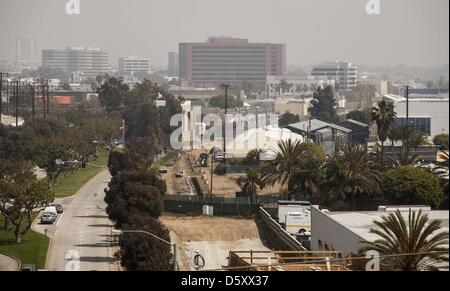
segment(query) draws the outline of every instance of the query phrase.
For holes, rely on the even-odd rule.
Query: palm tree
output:
[[[374,159],[369,155],[365,146],[361,145],[346,145],[341,153],[336,153],[333,157],[329,158],[325,165],[325,186],[338,194],[347,201],[348,201],[351,196],[352,202],[352,208],[356,209],[356,196],[367,195],[371,196],[372,195],[381,192],[380,186],[381,176],[378,165]]]
[[[447,151],[443,151],[439,156],[441,160],[438,163],[439,168],[446,170],[447,170],[447,175],[444,175],[440,176],[441,183],[443,192],[446,196],[445,201],[443,201],[442,205],[447,205],[448,208],[449,200],[449,178],[448,174],[449,166],[449,152]]]
[[[444,262],[448,262],[448,253],[449,233],[441,231],[442,223],[438,220],[430,220],[427,214],[422,213],[421,209],[418,213],[410,211],[406,222],[401,212],[397,211],[386,216],[382,217],[381,221],[373,221],[378,229],[371,229],[370,233],[379,236],[380,239],[370,242],[362,242],[368,245],[362,249],[361,252],[376,251],[379,253],[383,263],[395,270],[410,271],[436,270],[436,264]]]
[[[241,188],[244,193],[250,197],[252,203],[255,203],[257,200],[258,189],[260,188],[261,180],[260,182],[260,177],[258,172],[253,170],[247,170],[246,175],[247,176],[239,177],[236,181],[237,183]]]
[[[281,187],[286,189],[289,199],[291,198],[294,187],[294,177],[299,170],[299,162],[308,148],[307,144],[300,141],[293,141],[290,139],[286,141],[279,141],[278,146],[279,150],[275,159],[270,163],[261,169],[261,185],[263,188],[270,185],[273,186],[277,184],[281,184]]]
[[[402,126],[395,125],[391,127],[390,128],[387,136],[391,142],[391,147],[394,148],[396,142],[403,140],[404,134],[404,130]]]
[[[394,153],[390,158],[389,156],[389,164],[390,164],[392,168],[397,168],[403,166],[408,166],[417,164],[420,160],[420,157],[416,154],[411,154],[406,148],[402,148],[398,153]]]
[[[394,111],[394,107],[392,103],[388,103],[384,99],[378,103],[377,107],[372,107],[372,121],[376,123],[377,127],[377,132],[379,139],[381,142],[381,164],[383,164],[384,150],[384,144],[387,138],[390,128],[393,123],[396,116],[396,112]]]

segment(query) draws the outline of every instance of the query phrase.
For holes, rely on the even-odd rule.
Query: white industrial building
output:
[[[421,210],[428,215],[430,220],[438,220],[442,221],[442,231],[448,231],[449,211],[432,211],[428,206],[393,206],[385,207],[381,206],[378,211],[356,212],[329,212],[325,210],[321,210],[316,206],[311,208],[311,248],[313,251],[336,250],[342,252],[344,256],[353,255],[357,255],[362,247],[364,247],[364,241],[373,241],[381,238],[369,232],[371,228],[377,228],[373,221],[380,221],[382,217],[397,210],[401,211],[407,221],[410,209],[416,211]]]
[[[315,79],[320,80],[334,80],[338,84],[338,88],[340,92],[346,92],[350,91],[357,86],[358,76],[358,68],[351,63],[343,61],[338,61],[336,62],[327,62],[313,67],[311,74]]]
[[[433,96],[427,95],[426,96],[416,95],[410,96],[409,101],[409,119],[412,126],[421,132],[429,136],[433,137],[440,134],[449,133],[449,98],[448,94],[442,94]],[[391,94],[384,95],[385,100],[393,102],[397,115],[396,124],[405,124],[406,122],[407,101],[405,97]]]

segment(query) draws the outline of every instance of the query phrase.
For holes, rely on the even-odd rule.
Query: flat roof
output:
[[[373,221],[381,221],[382,217],[388,215],[394,211],[369,211],[367,212],[331,212],[325,213],[326,215],[341,225],[345,227],[363,239],[369,241],[373,241],[380,238],[379,236],[370,233],[370,228],[377,228]],[[422,212],[428,214],[430,220],[433,221],[438,220],[442,222],[442,227],[441,231],[449,231],[449,210],[446,211],[424,211]],[[409,211],[401,211],[402,215],[406,220],[408,219]],[[403,205],[398,207],[404,207]]]

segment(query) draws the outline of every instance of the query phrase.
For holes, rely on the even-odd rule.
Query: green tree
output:
[[[209,106],[211,107],[224,109],[225,107],[225,96],[214,96],[216,97],[212,97],[209,101]],[[228,96],[227,107],[228,109],[233,108],[242,107],[243,105],[243,101],[239,100],[236,96]]]
[[[130,216],[134,213],[139,213],[139,215],[151,218],[159,218],[163,209],[163,204],[162,197],[166,191],[166,183],[156,176],[145,172],[134,170],[129,171],[122,171],[117,175],[113,177],[109,184],[109,188],[106,192],[105,201],[107,204],[107,212],[111,220],[115,222],[116,226],[120,228],[123,224],[127,223]]]
[[[260,176],[258,172],[254,170],[247,170],[246,175],[244,176],[239,177],[236,181],[237,183],[245,194],[250,197],[252,203],[256,203],[257,201],[257,197],[258,191],[260,188],[261,183]]]
[[[389,156],[389,164],[390,164],[392,168],[397,168],[403,166],[413,166],[419,162],[420,158],[417,154],[413,154],[409,151],[402,147],[398,153],[394,153],[390,158]]]
[[[378,227],[369,231],[380,238],[372,242],[362,242],[367,245],[361,249],[361,254],[370,251],[374,251],[378,252],[380,256],[386,256],[380,261],[395,270],[402,271],[423,271],[436,270],[436,264],[444,262],[448,262],[448,253],[449,233],[446,231],[442,231],[442,222],[438,220],[430,220],[427,214],[424,214],[421,210],[418,212],[409,211],[408,220],[405,220],[404,215],[399,211],[382,217],[382,221],[375,221],[373,223]]]
[[[356,200],[363,196],[370,197],[381,192],[380,184],[381,180],[381,175],[378,164],[372,158],[368,153],[367,148],[362,145],[348,145],[340,152],[335,153],[335,155],[327,160],[325,166],[325,181],[324,186],[332,192],[337,194],[346,201],[352,201],[352,208],[356,210]]]
[[[370,124],[371,122],[371,112],[366,110],[354,110],[356,111],[352,111],[347,114],[346,118],[349,119],[355,120],[363,123]]]
[[[290,200],[295,195],[295,191],[301,191],[304,195],[316,193],[316,181],[314,177],[318,167],[317,166],[324,157],[323,151],[319,152],[315,145],[289,139],[286,141],[280,141],[278,144],[278,152],[275,159],[261,168],[261,185],[263,188],[267,186],[273,186],[279,183],[283,189],[284,187]]]
[[[126,233],[121,236],[119,242],[120,250],[119,255],[122,266],[128,271],[169,271],[173,270],[173,257],[171,253],[171,247],[167,244],[147,234],[135,233]],[[138,230],[148,232],[170,242],[169,230],[156,219],[149,219],[135,214],[134,216],[130,217],[130,221],[124,225],[122,229],[127,230]]]
[[[297,115],[293,114],[289,112],[286,112],[280,116],[279,122],[279,126],[282,127],[295,123],[300,122],[300,117]]]
[[[33,220],[33,213],[36,208],[47,205],[54,200],[54,195],[45,181],[41,181],[37,179],[33,171],[33,165],[29,162],[20,162],[2,161],[3,166],[0,175],[0,212],[14,227],[14,232],[16,243],[21,244],[21,237],[25,235],[31,227]]]
[[[384,144],[387,138],[390,129],[393,123],[396,116],[396,111],[395,113],[393,104],[387,102],[384,99],[378,103],[377,107],[372,107],[372,121],[376,123],[377,127],[377,131],[379,139],[381,142],[381,164],[383,164],[384,150]]]
[[[324,121],[333,123],[337,121],[337,115],[336,110],[337,104],[334,95],[333,88],[330,86],[328,86],[323,89],[320,86],[317,90],[313,95],[313,99],[311,102],[312,107],[309,108],[310,113],[312,118],[315,118]]]
[[[439,134],[441,135],[437,135],[433,140],[433,142],[436,146],[440,146],[442,150],[449,150],[449,134]]]
[[[436,208],[440,205],[443,195],[440,187],[439,180],[436,176],[423,169],[410,166],[403,166],[386,172],[383,176],[382,186],[383,184],[384,197],[391,203],[412,205],[423,204]]]
[[[97,90],[97,94],[99,95],[99,100],[101,105],[105,108],[108,113],[119,110],[123,104],[125,98],[129,91],[129,87],[125,84],[121,78],[107,78],[103,83]]]

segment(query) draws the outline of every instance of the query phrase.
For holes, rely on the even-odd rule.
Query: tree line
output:
[[[173,115],[181,112],[181,99],[173,96],[150,81],[145,80],[131,88],[124,84],[122,79],[110,78],[103,80],[97,91],[102,105],[108,114],[119,113],[125,122],[125,149],[121,151],[111,151],[108,166],[112,179],[106,192],[105,201],[107,205],[107,213],[117,229],[126,230],[136,230],[149,232],[165,240],[170,241],[169,231],[159,220],[163,210],[163,198],[166,193],[166,185],[153,165],[153,161],[161,154],[166,153],[170,143],[169,139],[171,132],[170,119]],[[153,237],[145,234],[125,232],[119,239],[120,250],[117,254],[122,266],[128,271],[168,271],[173,269],[172,262],[173,258],[170,246]],[[162,101],[162,106],[157,105]]]
[[[0,214],[5,218],[3,228],[7,231],[12,225],[17,243],[21,243],[21,238],[26,234],[32,225],[34,212],[39,208],[49,205],[55,198],[52,188],[58,181],[58,177],[76,169],[85,167],[89,161],[96,158],[98,146],[93,141],[110,140],[119,128],[113,120],[100,113],[95,114],[78,112],[78,119],[69,118],[74,114],[55,116],[46,120],[37,119],[35,123],[27,121],[23,127],[7,127],[0,124]],[[37,167],[45,170],[46,178],[39,179],[36,174]]]

